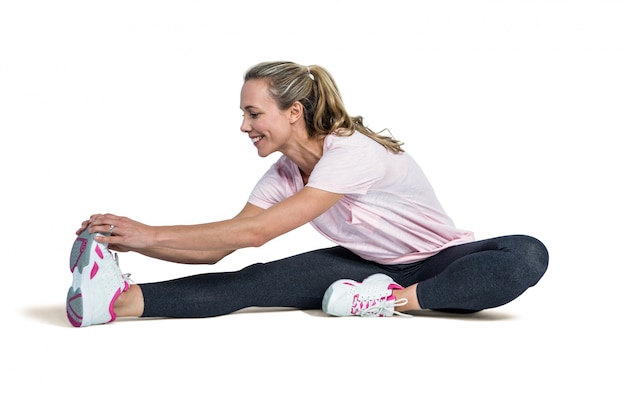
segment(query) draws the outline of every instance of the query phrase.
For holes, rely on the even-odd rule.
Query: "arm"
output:
[[[146,256],[171,262],[190,264],[215,264],[235,250],[228,250],[223,251],[215,250],[192,250],[165,248],[154,247],[152,248],[135,249],[136,252]],[[244,207],[242,211],[234,217],[249,217],[258,215],[263,209],[248,203]],[[111,249],[116,249],[112,244]]]
[[[147,226],[126,218],[109,214],[92,216],[90,228],[92,232],[108,233],[110,225],[115,225],[114,235],[97,237],[98,241],[148,254],[182,253],[176,251],[184,251],[188,254],[195,252],[213,252],[213,254],[226,254],[240,248],[261,246],[272,239],[311,221],[326,211],[341,199],[343,195],[324,191],[310,187],[304,187],[301,191],[266,210],[247,204],[253,208],[244,208],[243,213],[229,220],[196,225],[170,226]]]

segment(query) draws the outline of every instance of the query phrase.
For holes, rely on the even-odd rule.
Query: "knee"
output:
[[[549,253],[546,246],[538,239],[531,236],[521,235],[523,236],[519,236],[520,240],[519,254],[521,259],[520,259],[527,273],[529,287],[536,285],[543,276],[547,270],[549,261]]]

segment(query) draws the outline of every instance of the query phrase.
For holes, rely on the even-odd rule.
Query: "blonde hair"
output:
[[[359,116],[353,117],[348,114],[336,84],[329,72],[322,67],[317,65],[305,66],[286,61],[261,62],[245,72],[244,81],[255,79],[267,79],[270,93],[280,109],[285,110],[298,100],[303,105],[305,122],[308,135],[313,138],[324,137],[330,134],[335,134],[341,136],[351,136],[356,130],[374,140],[393,153],[401,153],[403,143],[390,136],[375,132],[363,124],[363,117]]]

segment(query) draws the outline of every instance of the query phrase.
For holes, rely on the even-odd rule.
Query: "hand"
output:
[[[89,226],[90,222],[89,220],[86,220],[81,223],[81,227],[75,232],[77,236],[78,235],[79,235]]]
[[[88,228],[90,233],[99,233],[103,235],[94,237],[97,242],[109,244],[109,249],[117,251],[124,252],[135,249],[140,249],[149,247],[154,233],[154,228],[125,217],[118,216],[111,214],[96,214],[91,216],[89,220],[83,222],[77,233],[78,234]]]

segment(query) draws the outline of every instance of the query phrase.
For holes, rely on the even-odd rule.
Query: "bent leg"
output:
[[[503,305],[513,300],[539,281],[547,269],[549,256],[546,247],[538,240],[532,237],[523,235],[511,235],[473,242],[446,249],[424,262],[418,272],[419,282],[416,292],[421,308],[454,312],[473,312]]]

